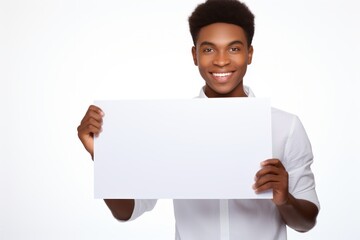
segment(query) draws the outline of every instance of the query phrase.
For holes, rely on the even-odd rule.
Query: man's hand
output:
[[[278,207],[287,203],[289,197],[288,184],[288,174],[285,168],[279,159],[269,159],[262,162],[261,165],[262,168],[256,173],[255,179],[255,183],[253,187],[256,193],[257,193],[272,189],[273,193],[273,201]]]
[[[98,136],[100,134],[102,130],[101,125],[102,127],[102,119],[104,115],[103,111],[99,108],[97,106],[91,105],[88,109],[85,115],[77,129],[78,133],[78,136],[85,148],[91,155],[91,156],[93,160],[94,149],[93,144],[94,146],[94,136]]]
[[[309,201],[301,199],[297,199],[289,193],[288,186],[288,173],[279,159],[268,159],[261,163],[262,168],[256,173],[255,180],[253,187],[256,193],[272,189],[273,193],[273,200],[284,222],[290,227],[300,232],[306,232],[315,226],[318,213],[318,209],[316,205]]]

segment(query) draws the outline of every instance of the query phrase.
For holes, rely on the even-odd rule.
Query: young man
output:
[[[300,232],[305,232],[309,230],[315,225],[318,212],[319,204],[315,190],[314,176],[310,168],[313,157],[309,140],[301,123],[297,117],[277,109],[272,109],[272,125],[273,155],[270,159],[264,160],[260,159],[262,168],[254,176],[254,191],[260,192],[272,189],[273,193],[273,200],[174,200],[174,207],[176,222],[176,239],[189,240],[210,239],[286,239],[286,225]],[[193,60],[205,82],[205,86],[201,90],[199,97],[255,97],[250,88],[243,85],[243,78],[246,72],[247,65],[251,64],[253,52],[252,41],[254,30],[254,17],[246,5],[235,0],[210,0],[198,6],[189,18],[190,29],[194,43],[192,50]],[[152,209],[156,205],[156,200],[131,200],[113,199],[105,201],[115,217],[120,220],[133,220],[143,213]],[[78,129],[79,137],[88,152],[93,156],[93,135],[100,135],[103,113],[97,106],[90,106]]]

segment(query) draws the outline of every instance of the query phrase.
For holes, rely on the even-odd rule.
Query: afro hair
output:
[[[198,5],[193,12],[189,18],[189,23],[190,31],[195,47],[196,45],[197,37],[202,27],[215,23],[227,23],[237,25],[241,27],[245,32],[247,38],[247,42],[248,46],[251,46],[252,41],[254,33],[254,16],[247,6],[243,3],[236,0],[207,0],[206,2]]]

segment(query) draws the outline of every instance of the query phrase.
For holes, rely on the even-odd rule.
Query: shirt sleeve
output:
[[[151,211],[155,206],[157,202],[157,200],[155,199],[135,199],[134,209],[131,218],[126,221],[130,221],[134,220],[140,216],[144,213],[148,211]]]
[[[301,122],[297,116],[294,116],[290,130],[289,136],[285,148],[286,168],[288,172],[289,176],[289,191],[295,198],[307,200],[313,203],[320,209],[320,205],[318,199],[315,189],[315,182],[314,175],[311,169],[311,165],[313,162],[313,155],[311,145],[307,135],[303,126]]]

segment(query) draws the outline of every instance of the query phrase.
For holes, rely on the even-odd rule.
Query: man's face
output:
[[[248,45],[245,33],[243,29],[237,25],[224,23],[215,23],[204,27],[200,30],[196,44],[192,49],[194,64],[199,67],[199,71],[206,83],[205,90],[205,94],[209,97],[242,97],[246,96],[243,90],[243,78],[246,72],[247,65],[251,63],[253,51],[252,46],[248,47]]]

